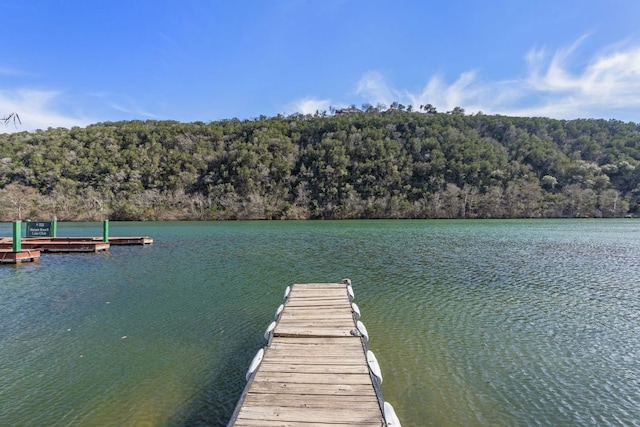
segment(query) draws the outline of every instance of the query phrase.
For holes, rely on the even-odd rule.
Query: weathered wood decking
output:
[[[297,284],[292,287],[264,355],[261,365],[249,382],[230,422],[229,426],[273,426],[320,425],[385,426],[381,404],[368,367],[364,343],[358,331],[346,284],[328,284]]]

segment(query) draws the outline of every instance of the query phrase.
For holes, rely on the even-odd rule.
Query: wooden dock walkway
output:
[[[366,345],[366,328],[358,321],[359,309],[351,303],[353,291],[348,280],[343,283],[296,284],[287,289],[284,305],[276,311],[276,321],[269,326],[265,335],[268,341],[268,346],[256,354],[255,363],[263,353],[261,362],[254,372],[247,372],[248,383],[228,426],[287,426],[330,425],[369,426],[400,425],[385,421],[384,410],[387,406],[383,402],[377,386],[379,381],[369,368]]]

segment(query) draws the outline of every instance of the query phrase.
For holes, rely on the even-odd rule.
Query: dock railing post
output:
[[[54,217],[52,220],[52,227],[51,234],[53,238],[57,237],[57,217]]]
[[[21,232],[22,228],[21,225],[21,221],[17,220],[19,221],[14,221],[13,226],[13,240],[12,251],[15,252],[21,252]]]
[[[109,220],[107,219],[106,218],[103,222],[103,242],[108,243],[109,241]]]

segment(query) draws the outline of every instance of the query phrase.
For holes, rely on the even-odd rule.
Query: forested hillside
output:
[[[183,123],[172,121],[140,121],[99,123],[86,128],[56,129],[0,135],[0,218],[4,221],[29,218],[70,220],[269,219],[334,218],[504,218],[527,217],[615,217],[639,214],[640,190],[640,125],[612,120],[559,120],[464,114],[462,109],[440,114],[428,109],[418,112],[395,105],[385,112],[371,107],[365,112],[351,109],[331,115],[262,117],[254,120]]]

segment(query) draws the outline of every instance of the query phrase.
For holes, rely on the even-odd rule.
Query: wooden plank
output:
[[[341,283],[328,283],[324,282],[326,283],[300,283],[292,285],[292,288],[300,289],[309,288],[320,288],[337,289],[335,288],[341,289],[345,289],[345,285]]]
[[[295,287],[291,290],[289,299],[298,298],[340,298],[348,295],[345,288],[341,290],[339,289],[299,289]]]
[[[311,328],[282,328],[278,332],[279,336],[286,337],[312,337],[316,336],[325,337],[333,337],[342,336],[346,337],[350,335],[350,332],[344,329]]]
[[[333,304],[333,305],[317,303],[318,302],[305,302],[307,303],[297,305],[293,305],[286,308],[283,312],[286,311],[290,314],[298,313],[307,314],[315,312],[317,314],[321,314],[324,312],[328,312],[331,310],[341,310],[347,313],[351,312],[350,306],[346,305],[342,306]]]
[[[346,340],[340,337],[313,337],[311,338],[292,338],[282,339],[274,338],[271,344],[272,346],[285,345],[317,345],[318,347],[332,345],[345,346],[351,348],[357,348],[362,350],[362,346],[357,338],[353,337]]]
[[[379,403],[376,396],[368,394],[360,395],[353,395],[346,399],[342,396],[326,395],[315,395],[311,394],[296,396],[289,394],[277,394],[249,393],[245,400],[245,404],[251,405],[272,406],[299,407],[331,408],[338,407],[358,409],[365,406],[378,405]]]
[[[271,349],[287,349],[291,350],[300,349],[308,351],[312,351],[315,349],[334,349],[337,351],[343,351],[347,349],[357,352],[362,352],[362,346],[359,337],[350,335],[349,337],[320,337],[298,338],[290,338],[286,339],[278,337],[273,338]],[[314,341],[321,339],[332,339],[330,338],[342,340],[342,342],[325,343],[319,344]],[[286,342],[289,340],[297,340],[302,340],[306,339],[310,342],[306,343],[302,341],[292,342]]]
[[[359,355],[349,354],[342,356],[338,355],[334,352],[325,352],[306,355],[303,353],[298,353],[294,355],[290,355],[286,353],[279,353],[281,354],[274,353],[267,358],[263,363],[287,363],[286,360],[292,361],[293,359],[298,364],[320,364],[327,365],[344,364],[353,365],[351,364],[365,363],[365,360]],[[280,360],[274,360],[275,357],[280,357]],[[326,360],[328,359],[338,359],[336,360]]]
[[[368,368],[359,360],[349,364],[337,362],[335,364],[308,363],[301,361],[294,363],[285,360],[277,361],[269,360],[271,361],[263,361],[260,367],[261,372],[311,373],[344,373],[367,374],[369,373]]]
[[[299,344],[288,344],[280,342],[267,349],[269,356],[286,358],[287,354],[293,357],[303,356],[306,355],[311,356],[315,355],[332,356],[337,357],[353,355],[364,360],[365,358],[361,348],[353,347],[353,345],[345,343],[344,346],[328,344],[324,346]],[[353,337],[355,339],[349,340],[357,344],[361,344],[357,338]]]
[[[351,325],[355,325],[354,321],[351,315],[343,312],[344,313],[336,313],[334,318],[330,318],[325,315],[321,314],[316,314],[312,313],[304,314],[305,313],[293,315],[289,314],[281,316],[279,320],[284,324],[287,324],[291,322],[305,322],[303,321],[312,322],[317,321],[326,323],[335,322],[339,322]]]
[[[312,353],[318,351],[324,352],[331,351],[337,354],[348,353],[354,353],[364,357],[362,353],[362,345],[359,337],[350,336],[349,337],[339,338],[343,342],[325,343],[320,344],[316,342],[311,342],[307,343],[299,341],[289,343],[286,339],[279,337],[275,337],[268,351],[283,351]],[[336,337],[312,337],[306,339],[310,341],[322,339],[338,338]],[[295,339],[304,340],[304,338],[290,338],[289,340]]]
[[[234,425],[238,427],[333,427],[350,425],[343,423],[325,423],[320,421],[310,422],[288,422],[276,420],[239,420]],[[363,427],[379,427],[381,426],[380,422],[372,422],[370,423],[360,423],[356,426]]]
[[[318,308],[317,306],[303,306],[294,308],[289,307],[282,311],[281,317],[296,317],[305,316],[312,317],[310,316],[321,317],[346,316],[352,317],[353,313],[349,306],[344,307],[340,306],[322,307]]]
[[[328,318],[336,316],[339,317],[347,317],[352,318],[353,313],[350,308],[345,308],[341,307],[335,308],[327,308],[320,310],[314,307],[315,308],[301,308],[294,310],[283,310],[280,318],[287,317],[294,318],[301,317],[312,318],[316,317],[321,318]]]
[[[348,299],[344,299],[346,295],[331,294],[323,295],[305,295],[303,296],[298,293],[293,293],[292,291],[289,301],[294,304],[306,301],[320,301],[329,302],[333,304],[348,304]]]
[[[285,422],[316,422],[320,420],[325,423],[332,424],[360,425],[366,423],[373,423],[377,422],[378,426],[383,425],[383,420],[380,413],[377,414],[372,411],[355,411],[350,408],[334,408],[330,410],[319,408],[296,408],[282,407],[260,406],[246,406],[240,411],[239,418],[243,418],[249,420],[277,420]]]
[[[370,378],[368,373],[364,374],[340,373],[309,373],[297,372],[293,374],[273,371],[267,372],[260,370],[254,379],[254,382],[279,382],[293,384],[366,384],[370,384]]]
[[[286,327],[293,325],[308,323],[312,323],[320,325],[324,324],[328,326],[335,325],[333,326],[348,327],[351,329],[356,327],[354,320],[348,316],[340,315],[333,319],[320,316],[311,317],[313,316],[282,316],[277,326]]]
[[[285,325],[284,323],[280,328],[276,328],[275,332],[276,334],[280,331],[288,329],[295,329],[297,328],[306,330],[315,328],[326,329],[335,329],[348,332],[350,334],[356,328],[352,321],[339,321],[332,322],[319,319],[315,320],[310,320],[300,319],[298,320],[292,320]]]
[[[296,364],[305,365],[322,365],[331,366],[364,364],[362,358],[353,356],[346,356],[343,358],[339,358],[332,354],[318,354],[316,355],[310,355],[303,358],[297,357],[299,358],[289,357],[290,361],[295,359]],[[287,363],[286,361],[280,360],[277,361],[271,359],[262,362],[265,363]],[[337,359],[335,360],[326,360],[328,359]]]
[[[330,299],[300,299],[293,302],[288,303],[286,307],[290,309],[307,307],[311,307],[315,308],[319,310],[324,308],[345,307],[350,307],[349,303],[345,303],[336,299]]]
[[[348,299],[348,295],[345,289],[321,289],[317,288],[313,289],[299,289],[295,287],[291,291],[288,299],[301,298],[341,298],[346,296]]]
[[[346,294],[344,295],[339,294],[335,293],[330,293],[322,295],[318,293],[319,294],[307,295],[301,295],[300,293],[296,293],[292,292],[289,299],[293,303],[304,301],[314,300],[321,301],[330,301],[336,304],[341,304],[348,303],[348,299],[345,299]]]
[[[337,290],[312,290],[308,291],[293,289],[290,293],[288,300],[301,299],[334,299],[345,298],[345,296],[348,301],[348,295],[346,290],[339,291]]]
[[[283,357],[282,353],[278,354],[274,353],[265,361],[262,363],[280,363],[286,360],[294,360],[298,364],[321,364],[325,365],[344,364],[353,365],[351,364],[365,363],[364,359],[359,355],[349,354],[343,356],[337,355],[333,352],[325,352],[306,355],[304,353],[300,353],[287,357],[287,353],[283,353],[286,359],[277,360],[273,360],[274,357]],[[338,359],[336,360],[325,360],[327,359]]]

